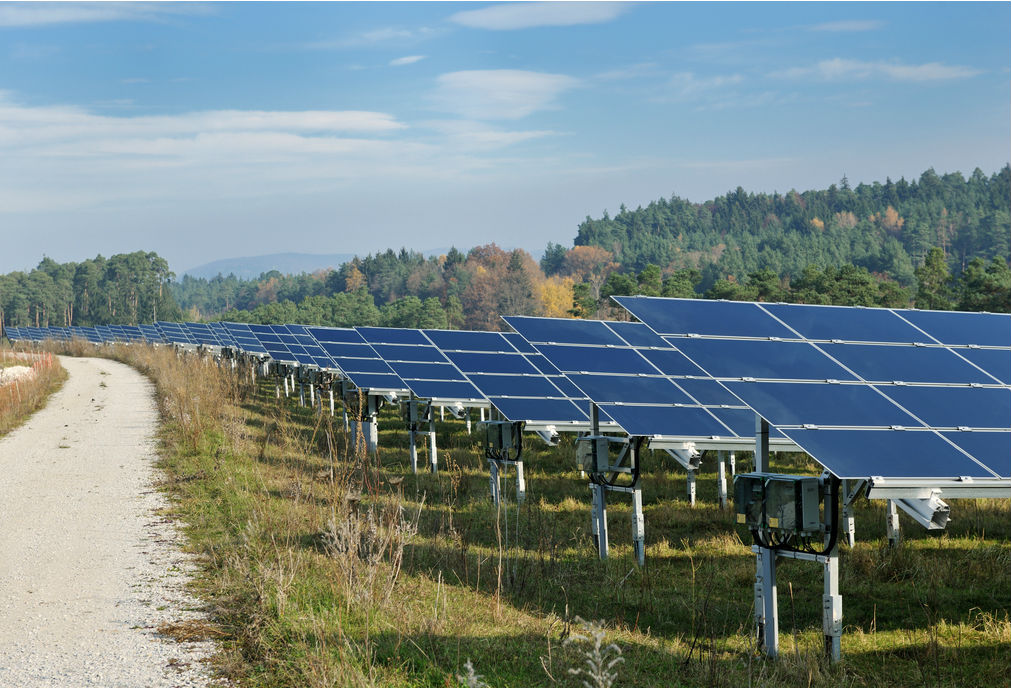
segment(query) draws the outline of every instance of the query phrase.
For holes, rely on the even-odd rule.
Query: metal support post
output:
[[[286,374],[284,377],[284,392],[285,398],[289,398],[289,393],[288,378]]]
[[[688,500],[691,506],[695,506],[696,502],[696,471],[692,469],[687,469],[687,479],[686,483]]]
[[[291,378],[291,392],[293,395],[295,391],[296,381],[296,375],[294,371],[292,371],[290,376]]]
[[[516,496],[517,504],[521,504],[525,499],[525,482],[523,464],[523,460],[514,462],[516,473]]]
[[[482,408],[479,408],[479,420],[480,422],[484,422],[486,420],[485,415],[485,410],[482,406]]]
[[[592,488],[594,492],[593,509],[594,528],[599,556],[600,560],[607,560],[609,548],[607,524],[606,493],[605,488],[601,485],[593,484]]]
[[[444,422],[444,406],[440,406],[439,409],[439,418],[440,422]]]
[[[409,402],[409,453],[412,472],[417,474],[417,458],[418,460],[416,434],[418,416],[417,411],[417,401],[412,397]]]
[[[364,437],[366,450],[368,454],[375,454],[378,447],[378,427],[377,423],[378,405],[378,401],[376,397],[369,395],[367,403],[367,417],[363,424]]]
[[[718,464],[718,488],[719,504],[721,509],[726,509],[728,500],[727,497],[726,459],[726,452],[721,450],[717,452]]]
[[[852,482],[847,480],[842,480],[842,486],[843,500],[844,506],[842,510],[842,530],[846,538],[848,546],[852,548],[855,544],[855,521],[852,504],[853,488]]]
[[[330,415],[332,419],[335,414],[335,403],[333,389],[329,389],[329,405]]]
[[[437,473],[438,467],[436,436],[436,425],[434,408],[429,406],[429,451],[430,469],[433,474]]]
[[[760,547],[756,559],[755,608],[759,646],[769,657],[774,658],[778,655],[778,614],[776,576],[776,551]],[[769,426],[765,420],[756,415],[755,471],[760,473],[769,471]]]
[[[839,661],[841,652],[842,616],[842,597],[839,590],[839,565],[838,546],[834,546],[828,554],[827,559],[823,564],[824,585],[823,602],[823,631],[826,656],[834,663]],[[833,519],[837,516],[832,514],[829,518]]]
[[[309,386],[310,396],[310,406],[315,408],[315,383],[310,382]]]
[[[299,407],[305,407],[305,400],[304,383],[300,382],[298,383],[299,397]]]
[[[736,456],[734,451],[729,452],[729,462],[730,476],[732,477],[736,475]]]
[[[887,500],[886,505],[886,510],[887,533],[889,545],[893,547],[897,546],[901,540],[900,525],[896,504],[894,500]]]
[[[644,566],[645,560],[645,547],[644,520],[642,500],[642,490],[637,486],[632,493],[632,537],[635,557],[640,567]]]
[[[275,390],[276,398],[280,400],[280,386],[276,381],[275,386]]]
[[[498,462],[493,459],[489,459],[490,481],[490,486],[492,502],[495,506],[499,505],[501,497],[501,489]]]
[[[466,431],[468,435],[472,434],[471,410],[469,407],[466,412]]]

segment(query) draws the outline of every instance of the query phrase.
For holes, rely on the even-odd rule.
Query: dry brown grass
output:
[[[17,365],[31,367],[33,374],[0,387],[0,436],[4,435],[22,423],[30,415],[44,406],[50,395],[61,387],[67,376],[57,357],[48,352],[17,352],[5,349],[0,351],[0,368]]]

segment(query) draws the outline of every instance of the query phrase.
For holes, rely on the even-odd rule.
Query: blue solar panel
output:
[[[761,304],[763,309],[782,321],[789,327],[808,340],[832,340],[866,342],[911,343],[931,341],[922,332],[887,309],[874,308],[786,304]]]
[[[306,327],[306,333],[314,338],[339,371],[359,389],[381,392],[408,393],[408,387],[353,328]]]
[[[958,432],[947,437],[954,442],[966,436],[959,449],[931,428],[1011,428],[1011,390],[995,386],[1009,373],[1009,360],[977,348],[945,348],[936,344],[1011,345],[1011,320],[998,316],[979,318],[919,311],[893,311],[855,308],[751,304],[757,313],[772,313],[804,337],[821,340],[816,346],[806,342],[690,337],[694,331],[713,336],[719,329],[711,326],[714,316],[702,318],[700,325],[685,318],[686,313],[704,308],[707,302],[671,300],[668,314],[662,299],[622,296],[618,301],[677,348],[785,434],[841,478],[881,476],[919,478],[997,477],[984,465],[996,470],[1006,464],[1006,454],[997,459],[967,456],[978,442],[982,451],[1001,451],[1005,437],[1004,433]],[[712,312],[726,314],[725,305],[716,303]],[[687,392],[698,382],[680,380]],[[733,336],[754,336],[754,332],[736,331]],[[841,342],[895,342],[892,345]],[[840,368],[832,359],[836,359],[858,378]],[[972,363],[996,373],[989,376]],[[795,384],[791,380],[810,380],[811,384]],[[847,381],[855,384],[831,384],[826,381]],[[929,346],[914,346],[909,342],[923,342]]]
[[[773,337],[786,338],[797,338],[796,334],[772,318],[754,303],[738,302],[615,296],[615,300],[660,335],[682,335],[693,334],[707,336],[761,338]]]
[[[999,432],[956,432],[942,433],[946,438],[969,453],[1003,478],[1011,478],[1011,431]]]
[[[666,349],[670,346],[665,340],[642,323],[632,322],[609,322],[608,327],[630,345],[638,347],[656,347]]]
[[[762,409],[761,414],[768,422],[777,426],[800,426],[807,425],[852,427],[903,426],[920,425],[916,420],[882,395],[869,386],[848,384],[825,384],[766,382],[737,382],[729,381],[725,384],[736,396],[754,409]]]
[[[996,380],[1004,384],[1011,385],[1011,349],[993,349],[961,348],[954,351],[989,374]]]
[[[626,344],[601,321],[513,316],[506,319],[528,342],[581,344],[594,345],[614,345],[618,346]]]
[[[227,329],[234,339],[238,347],[247,354],[264,355],[268,353],[248,324],[226,322],[222,325]]]
[[[931,427],[941,427],[1007,428],[1011,428],[1011,390],[1004,388],[934,387],[922,386],[893,386],[882,389],[887,395]]]
[[[854,380],[857,379],[840,366],[827,358],[810,344],[804,342],[786,341],[720,339],[671,339],[667,339],[710,375],[719,378],[746,378],[788,380]]]
[[[897,314],[942,343],[952,345],[1007,346],[1011,345],[1011,314],[973,313],[963,312],[905,310],[896,310]]]
[[[564,374],[567,381],[596,404],[628,433],[633,435],[654,436],[741,438],[754,434],[753,412],[747,435],[740,435],[716,417],[711,409],[699,407],[712,401],[692,399],[679,385],[688,378],[664,375],[647,357],[652,356],[655,361],[668,368],[700,375],[705,373],[667,345],[664,349],[648,348],[664,340],[643,334],[641,324],[562,320],[524,317],[505,317],[506,321],[551,363]],[[729,401],[740,410],[745,410],[742,403],[720,387],[722,401]],[[617,333],[619,329],[646,348],[636,348]],[[566,342],[566,338],[595,344],[574,345]],[[555,323],[561,323],[559,331],[552,328]]]
[[[783,432],[814,458],[831,457],[831,470],[838,478],[855,479],[879,476],[886,478],[919,478],[956,477],[991,478],[995,476],[982,465],[963,453],[932,431],[896,430],[818,430],[788,429]]]
[[[895,381],[929,383],[996,383],[990,377],[947,349],[935,347],[885,346],[871,345],[819,344],[820,348],[866,381]]]
[[[557,370],[550,367],[536,351],[520,337],[510,333],[432,330],[425,330],[424,334],[474,385],[499,411],[507,420],[555,424],[585,424],[588,419],[584,407],[588,407],[585,396],[563,378]],[[545,374],[540,371],[550,368]]]
[[[542,354],[565,374],[572,372],[588,372],[642,374],[657,374],[656,369],[636,351],[629,349],[544,344],[534,341],[530,341]]]
[[[389,328],[363,327],[355,329],[361,336],[390,367],[416,397],[433,400],[472,401],[484,401],[484,396],[436,347],[421,330]]]
[[[694,407],[683,407],[648,405],[637,406],[627,405],[606,405],[606,412],[628,435],[639,436],[651,436],[663,434],[689,438],[735,438],[734,432],[716,419],[705,409]],[[657,432],[665,428],[668,432]],[[755,429],[753,420],[750,428]]]

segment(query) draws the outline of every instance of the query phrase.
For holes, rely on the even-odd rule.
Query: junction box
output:
[[[736,520],[752,529],[809,537],[822,534],[825,529],[821,518],[822,495],[821,481],[818,477],[755,473],[746,473],[734,477]]]

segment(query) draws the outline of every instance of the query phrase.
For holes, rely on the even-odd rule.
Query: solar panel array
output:
[[[753,437],[755,412],[770,422],[773,436],[797,444],[840,478],[882,477],[1011,479],[1011,315],[629,297],[615,299],[641,322],[631,323],[506,316],[515,333],[362,327],[349,328],[223,323],[155,323],[150,325],[53,328],[6,327],[10,341],[40,342],[44,339],[160,343],[243,352],[284,366],[329,372],[372,394],[412,395],[435,402],[493,406],[509,421],[586,428],[590,403],[597,404],[604,422],[613,422],[630,436],[747,442]]]
[[[750,441],[754,434],[754,413],[697,366],[642,324],[517,316],[504,319],[588,398],[630,435],[658,438],[663,437],[699,440],[731,440]]]
[[[736,302],[720,302],[642,297],[616,297],[617,301],[694,364],[839,477],[968,478],[980,479],[1011,478],[1011,384],[1007,369],[1011,364],[1011,316],[1000,315]]]

